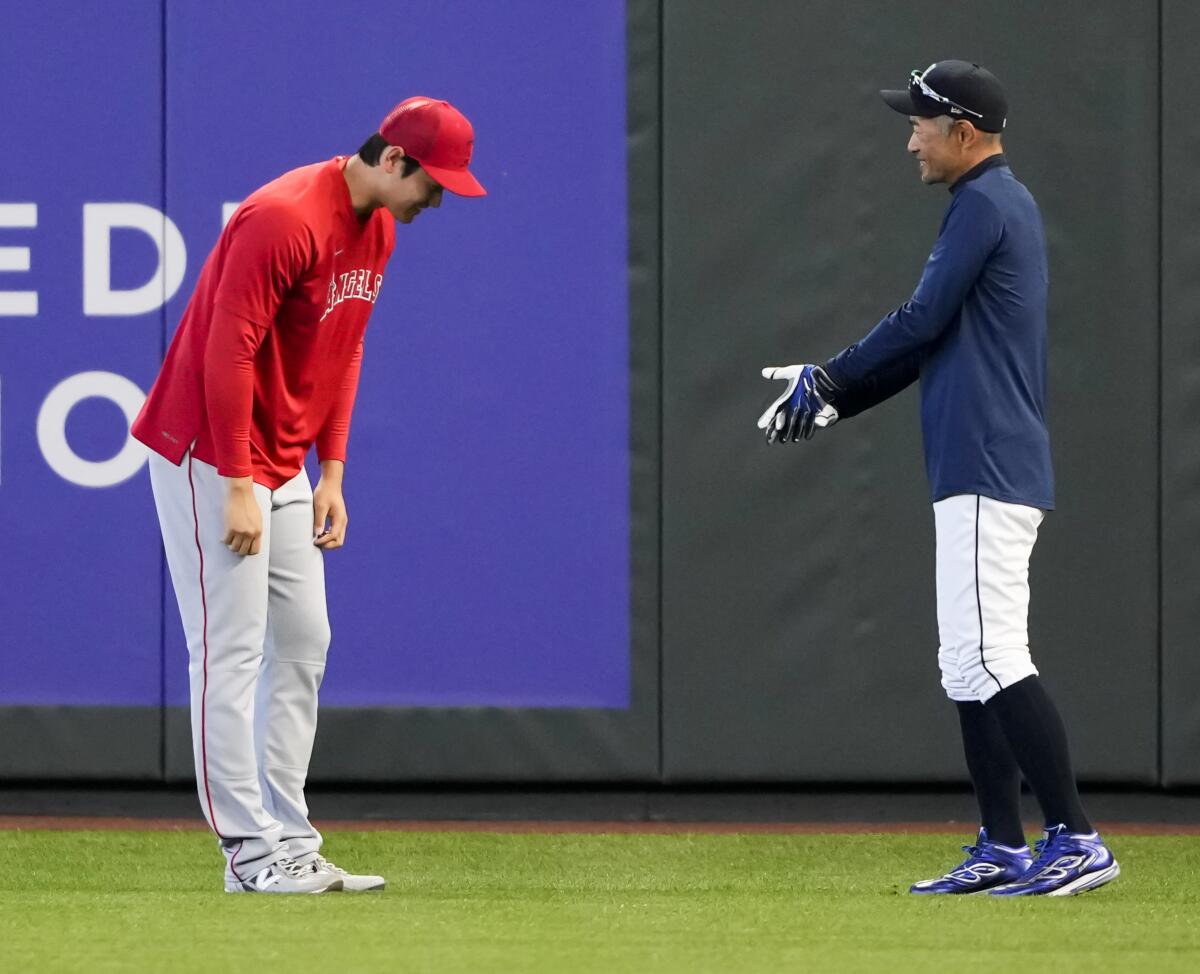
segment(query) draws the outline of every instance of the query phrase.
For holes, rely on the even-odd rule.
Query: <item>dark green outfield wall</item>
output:
[[[881,3],[630,0],[629,43],[633,459],[633,708],[629,711],[430,710],[330,711],[323,715],[312,776],[322,780],[939,781],[963,778],[955,719],[938,686],[931,522],[913,391],[793,450],[767,449],[752,424],[767,394],[761,366],[824,358],[855,339],[911,292],[946,205],[945,189],[921,187],[905,151],[906,123],[879,102],[877,88],[902,84],[909,70],[949,56],[978,60],[998,73],[1010,92],[1009,161],[1043,206],[1052,273],[1050,414],[1060,507],[1046,522],[1034,557],[1031,631],[1035,658],[1067,717],[1082,778],[1094,781],[1176,785],[1200,783],[1200,132],[1193,79],[1200,8],[1183,0],[965,3],[913,8]],[[10,777],[186,778],[191,764],[185,713],[152,711],[11,709],[0,713],[0,774]]]
[[[739,5],[704,2],[666,3],[664,30],[664,319],[663,674],[664,768],[668,779],[947,779],[962,775],[956,718],[940,690],[936,662],[932,523],[921,457],[915,390],[794,450],[764,449],[750,423],[761,401],[759,366],[828,358],[911,293],[948,201],[944,187],[923,187],[906,152],[907,122],[883,106],[876,89],[901,86],[909,70],[948,56],[979,60],[1005,81],[1012,103],[1006,145],[1013,168],[1040,201],[1047,226],[1052,272],[1051,420],[1061,508],[1046,521],[1033,563],[1032,637],[1035,659],[1066,713],[1082,773],[1093,778],[1153,783],[1159,775],[1158,399],[1159,389],[1159,28],[1155,6],[1142,3],[960,3],[895,15],[887,4],[826,3]]]

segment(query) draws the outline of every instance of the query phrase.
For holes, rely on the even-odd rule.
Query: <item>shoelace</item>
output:
[[[1027,875],[1032,875],[1049,865],[1058,856],[1057,841],[1060,837],[1061,833],[1048,839],[1044,838],[1035,841],[1035,859],[1027,871]]]
[[[332,872],[344,876],[349,874],[346,871],[322,856],[318,856],[314,863],[317,868]]]
[[[264,891],[280,882],[283,877],[281,873],[293,879],[299,879],[312,870],[313,866],[303,866],[293,859],[284,857],[260,871],[255,877],[255,883]]]
[[[294,859],[285,857],[277,861],[276,864],[282,872],[286,873],[290,877],[296,879],[302,878],[305,874],[310,871],[310,867],[301,865]]]

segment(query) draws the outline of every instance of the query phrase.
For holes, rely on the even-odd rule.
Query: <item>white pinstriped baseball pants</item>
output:
[[[1028,635],[1029,583],[1028,578],[1030,558],[1044,514],[1036,508],[999,501],[973,494],[953,496],[935,503],[937,610],[940,646],[938,656],[944,690],[952,701],[987,701],[999,691],[1038,673],[1031,660]]]
[[[313,545],[313,495],[305,470],[275,491],[255,483],[253,490],[263,516],[264,530],[260,554],[242,558],[223,545],[226,484],[213,467],[187,455],[178,467],[153,452],[149,455],[151,482],[169,566],[188,645],[193,739],[198,793],[203,811],[225,854],[227,878],[246,879],[285,854],[297,859],[320,850],[322,838],[309,821],[304,789],[317,721],[317,694],[324,672],[329,639],[322,552]]]

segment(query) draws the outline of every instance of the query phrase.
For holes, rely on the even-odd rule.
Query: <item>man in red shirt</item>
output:
[[[486,194],[469,169],[474,131],[466,118],[446,102],[417,96],[398,104],[358,153],[290,171],[255,192],[235,212],[204,265],[191,300],[132,432],[150,450],[151,484],[189,650],[193,737],[199,800],[226,858],[226,892],[312,893],[383,888],[383,877],[350,875],[321,856],[321,836],[309,822],[304,790],[330,633],[325,599],[323,553],[344,545],[348,519],[342,489],[348,431],[358,382],[365,329],[395,243],[395,221],[410,224],[424,209],[440,205],[443,189],[466,197]],[[304,470],[305,455],[315,443],[322,473],[314,492]]]

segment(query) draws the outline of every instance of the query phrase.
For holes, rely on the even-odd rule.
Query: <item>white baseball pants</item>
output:
[[[322,838],[309,821],[304,789],[317,721],[317,693],[323,677],[330,634],[326,605],[322,551],[313,545],[313,494],[305,470],[275,491],[255,483],[253,490],[264,519],[261,553],[239,557],[223,545],[226,484],[214,467],[186,455],[180,467],[151,452],[150,477],[166,553],[188,645],[193,740],[198,793],[204,813],[226,857],[227,879],[246,879],[284,855],[299,858],[319,851]]]
[[[939,658],[943,687],[951,700],[985,702],[1001,690],[1038,673],[1031,660],[1028,635],[1029,561],[1044,514],[1036,508],[997,501],[980,495],[957,495],[935,503],[937,609],[940,645]]]

